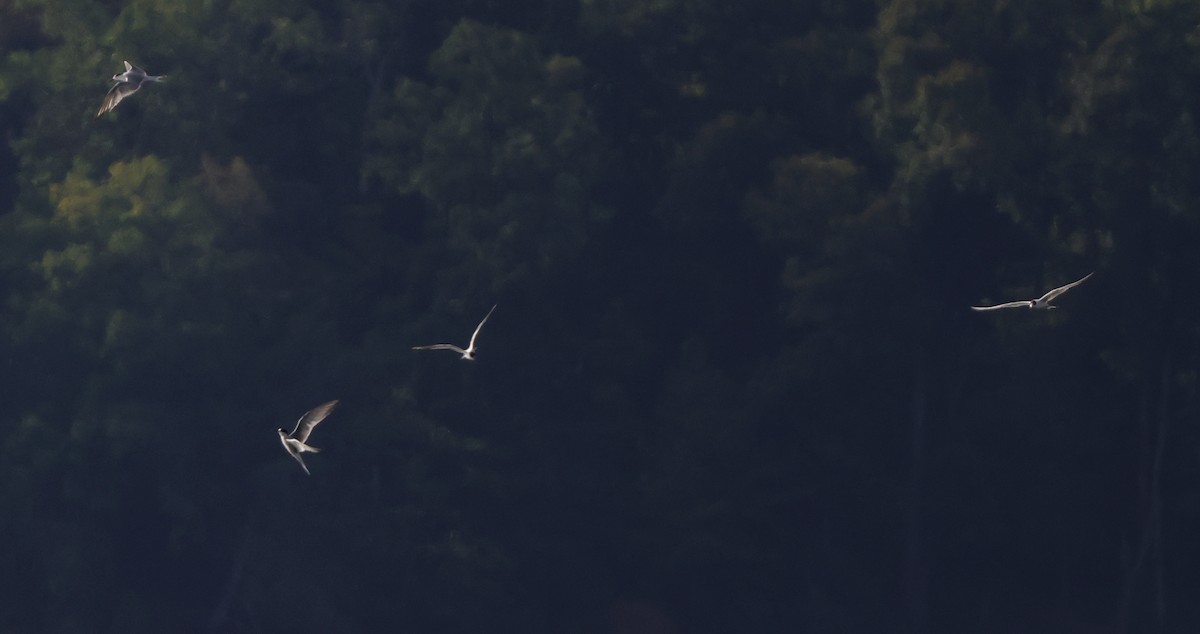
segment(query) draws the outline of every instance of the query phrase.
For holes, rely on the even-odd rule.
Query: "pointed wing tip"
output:
[[[314,408],[309,412],[305,414],[306,417],[312,414],[320,415],[320,419],[322,420],[330,414],[338,405],[341,400],[334,400],[324,402]]]
[[[451,350],[460,353],[464,352],[464,350],[453,344],[431,344],[433,345],[417,346],[412,347],[415,350]]]

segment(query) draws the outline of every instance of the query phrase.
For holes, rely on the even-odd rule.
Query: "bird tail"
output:
[[[147,76],[147,79],[155,82],[159,82],[166,78],[168,76],[164,75],[161,75],[157,76]]]

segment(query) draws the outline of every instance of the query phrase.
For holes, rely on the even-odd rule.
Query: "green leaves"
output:
[[[911,630],[1010,631],[1065,614],[1057,629],[1191,630],[1183,607],[1159,627],[1108,624],[1110,610],[1072,597],[1113,597],[1122,574],[1130,605],[1160,591],[1173,611],[1196,592],[1184,570],[1198,553],[1170,535],[1200,527],[1188,485],[1197,395],[1200,160],[1200,5],[1182,0],[1064,5],[1035,0],[977,3],[960,0],[453,2],[250,0],[0,2],[0,386],[0,538],[5,544],[0,631],[317,629],[323,631],[605,631],[620,606],[643,606],[652,630],[721,631],[886,631],[923,604],[962,606]],[[271,434],[313,403],[338,397],[345,405],[320,431],[312,478],[299,473]],[[1053,314],[971,314],[972,302],[1041,290],[1098,271]],[[93,121],[100,100],[124,59],[169,76]],[[411,352],[412,345],[465,339],[492,303],[477,362]],[[1127,541],[1162,569],[1157,590],[1120,557]],[[1148,508],[1167,530],[1165,534],[1128,510]]]
[[[606,159],[606,148],[580,90],[584,69],[579,59],[543,55],[531,36],[464,20],[458,24],[431,58],[432,86],[403,79],[372,125],[377,134],[364,168],[367,178],[378,178],[397,191],[421,193],[435,211],[436,228],[456,251],[501,287],[528,275],[540,276],[578,251],[610,214],[591,197]]]

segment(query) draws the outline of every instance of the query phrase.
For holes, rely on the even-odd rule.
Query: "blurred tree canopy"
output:
[[[482,1],[0,0],[0,372],[7,407],[0,417],[0,631],[426,632],[1176,632],[1200,630],[1199,528],[1200,301],[1192,291],[1200,281],[1200,5],[1186,0],[1082,2],[594,0]],[[313,405],[336,397],[343,404],[314,434],[309,478],[281,451],[273,434]],[[165,76],[99,119],[93,115],[124,60]],[[1094,270],[1053,312],[971,313],[971,304],[1033,297]],[[493,304],[473,364],[411,346],[445,341],[462,345]]]

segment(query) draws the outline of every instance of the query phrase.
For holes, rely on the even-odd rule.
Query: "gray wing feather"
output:
[[[128,82],[118,82],[110,88],[104,99],[100,108],[96,114],[97,118],[106,113],[112,110],[123,100],[134,93],[140,88],[140,84]]]
[[[474,348],[476,339],[481,329],[497,306],[494,305],[489,312],[479,324],[475,330],[471,338],[468,348],[470,349]]]
[[[447,344],[443,343],[441,344],[437,344],[422,346],[414,346],[413,350],[452,350],[459,353],[465,353],[465,350],[453,344]]]
[[[300,465],[306,474],[307,475],[312,475],[304,462],[304,461],[300,453],[296,452],[289,452],[296,460]]]
[[[1095,273],[1093,272],[1076,281],[1051,290],[1041,297],[1039,301],[1046,302],[1051,301],[1062,294],[1085,281]]]
[[[971,306],[972,310],[979,311],[986,311],[1010,308],[1025,307],[1029,307],[1029,301],[1015,301],[991,306]]]
[[[288,436],[304,443],[305,443],[313,428],[327,417],[339,403],[337,399],[317,406],[305,413],[298,421],[295,430]]]

